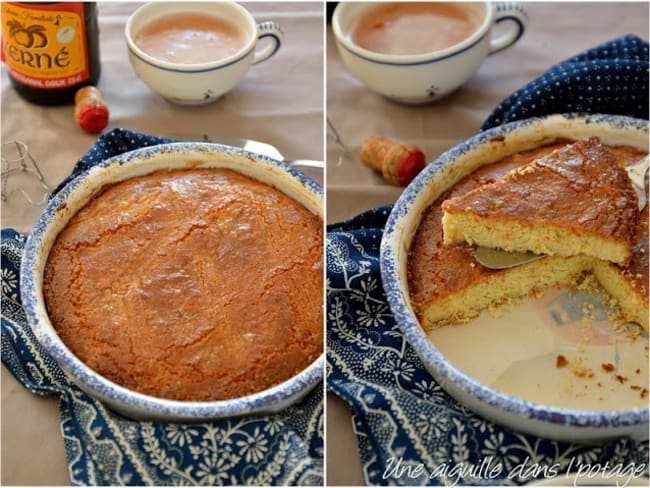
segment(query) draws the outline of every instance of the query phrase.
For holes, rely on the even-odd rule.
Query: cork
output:
[[[107,126],[109,117],[109,110],[102,98],[100,91],[95,86],[86,86],[79,89],[75,95],[75,110],[74,114],[76,122],[82,130],[91,133],[99,133]]]
[[[387,139],[377,135],[373,135],[366,139],[361,147],[360,158],[363,164],[376,171],[382,174],[385,181],[391,184],[402,186],[406,186],[425,166],[425,159],[424,155],[420,149],[414,145],[402,142],[393,142]]]

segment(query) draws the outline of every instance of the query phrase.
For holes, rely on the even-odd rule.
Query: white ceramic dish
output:
[[[535,349],[540,347],[530,335],[521,334],[518,340],[500,342],[497,329],[491,346],[497,349],[484,358],[480,348],[487,345],[486,335],[478,336],[476,326],[482,319],[484,327],[501,321],[502,332],[509,329],[505,322],[517,322],[526,327],[535,327],[535,304],[521,305],[529,308],[528,313],[495,321],[484,315],[474,322],[455,330],[435,331],[429,338],[420,326],[410,305],[407,278],[407,260],[411,241],[424,211],[442,192],[478,168],[512,154],[558,139],[573,140],[597,135],[603,143],[613,145],[628,145],[648,152],[648,122],[624,117],[601,115],[586,116],[574,115],[554,115],[548,117],[515,122],[479,134],[451,149],[425,168],[403,193],[390,214],[383,238],[380,255],[382,277],[389,304],[399,326],[431,374],[451,395],[474,411],[495,422],[519,431],[557,440],[592,442],[628,435],[636,439],[648,439],[648,404],[627,408],[588,408],[584,406],[552,405],[552,401],[542,403],[538,400],[526,399],[506,393],[490,384],[489,373],[480,370],[496,369],[495,378],[513,363],[521,359],[522,349],[530,349],[530,358],[541,353]],[[647,386],[647,364],[638,377]],[[455,347],[447,336],[457,331]],[[641,347],[639,363],[648,362]],[[457,344],[468,344],[464,355]],[[451,359],[442,349],[450,353],[455,349],[456,356]],[[499,353],[505,357],[495,360]]]
[[[49,202],[27,240],[20,279],[21,295],[28,321],[39,341],[58,364],[79,387],[121,413],[132,418],[173,421],[196,421],[235,416],[279,411],[302,397],[323,379],[324,360],[322,355],[299,374],[274,387],[255,394],[230,400],[207,402],[193,402],[166,400],[134,392],[112,382],[92,370],[71,353],[59,337],[48,318],[42,292],[42,277],[50,249],[59,233],[71,218],[102,186],[161,169],[218,167],[229,168],[278,188],[312,212],[323,217],[323,195],[319,185],[284,163],[237,148],[203,143],[172,143],[136,150],[102,162],[70,182]]]

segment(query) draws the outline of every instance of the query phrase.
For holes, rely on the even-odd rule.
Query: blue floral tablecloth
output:
[[[392,207],[381,207],[364,213],[349,221],[329,226],[327,240],[327,387],[350,405],[365,478],[369,484],[388,485],[449,484],[486,485],[523,484],[536,479],[553,478],[600,466],[600,473],[612,474],[614,468],[634,479],[648,474],[649,442],[636,442],[625,438],[594,446],[557,442],[511,431],[494,424],[469,411],[449,396],[425,370],[418,357],[405,340],[395,323],[384,294],[379,267],[379,248],[385,222]],[[485,121],[483,129],[520,119],[554,113],[577,112],[620,114],[640,118],[648,118],[648,43],[634,36],[625,36],[606,43],[559,64],[504,100]]]
[[[18,284],[25,237],[10,229],[3,229],[1,244],[1,301],[2,363],[34,395],[59,395],[60,418],[69,473],[72,485],[248,485],[259,486],[282,485],[323,485],[323,389],[321,384],[302,401],[275,415],[246,417],[207,423],[187,424],[133,421],[114,413],[76,387],[40,346],[27,323],[21,304]],[[117,129],[99,138],[97,142],[75,167],[72,177],[100,161],[133,149],[169,141],[121,129]]]

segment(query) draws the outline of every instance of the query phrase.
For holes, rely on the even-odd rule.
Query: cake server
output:
[[[277,148],[270,144],[259,141],[241,138],[231,138],[214,135],[204,134],[174,134],[166,136],[172,139],[180,141],[202,142],[218,144],[241,148],[248,151],[270,157],[270,158],[284,162],[293,167],[300,168],[301,171],[322,185],[324,181],[324,171],[325,165],[322,161],[302,159],[291,160],[287,160]]]
[[[639,206],[639,210],[643,210],[646,205],[646,185],[645,178],[648,171],[650,157],[647,155],[642,158],[636,163],[625,168],[627,169],[628,175],[637,194]]]
[[[302,159],[292,160],[287,160],[277,148],[267,143],[254,140],[239,138],[230,138],[213,135],[204,134],[198,135],[176,134],[168,136],[169,138],[181,141],[203,142],[219,144],[241,148],[245,150],[270,157],[274,159],[282,161],[292,166],[300,166],[320,169],[324,169],[325,165],[322,161]]]
[[[529,252],[522,252],[508,251],[480,246],[474,250],[474,256],[477,262],[483,266],[490,269],[504,269],[535,261],[546,256]],[[645,184],[645,178],[649,165],[649,156],[645,156],[634,164],[626,167],[628,175],[637,194],[639,210],[643,210],[647,204]]]

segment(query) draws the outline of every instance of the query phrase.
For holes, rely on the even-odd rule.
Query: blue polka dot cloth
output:
[[[2,362],[13,376],[35,395],[55,395],[59,397],[59,409],[62,435],[71,483],[77,486],[99,485],[166,486],[224,486],[241,485],[260,486],[323,485],[323,441],[324,429],[322,384],[318,386],[301,401],[276,414],[243,417],[203,423],[185,424],[133,421],[113,412],[73,384],[37,341],[28,324],[22,307],[19,288],[20,265],[26,238],[12,229],[2,229],[1,240],[1,306]],[[107,158],[135,149],[171,141],[122,129],[116,129],[100,137],[90,150],[78,162],[68,180]]]
[[[123,153],[148,146],[152,146],[165,143],[174,142],[173,139],[158,137],[120,128],[116,128],[99,137],[87,153],[80,158],[75,165],[70,175],[57,186],[52,193],[54,195],[70,181],[83,172],[100,162]]]
[[[639,118],[648,119],[649,111],[648,86],[649,55],[647,42],[633,35],[628,35],[613,40],[577,55],[554,66],[540,77],[521,88],[501,102],[483,124],[482,130],[516,120],[556,113],[597,113],[629,116]]]

